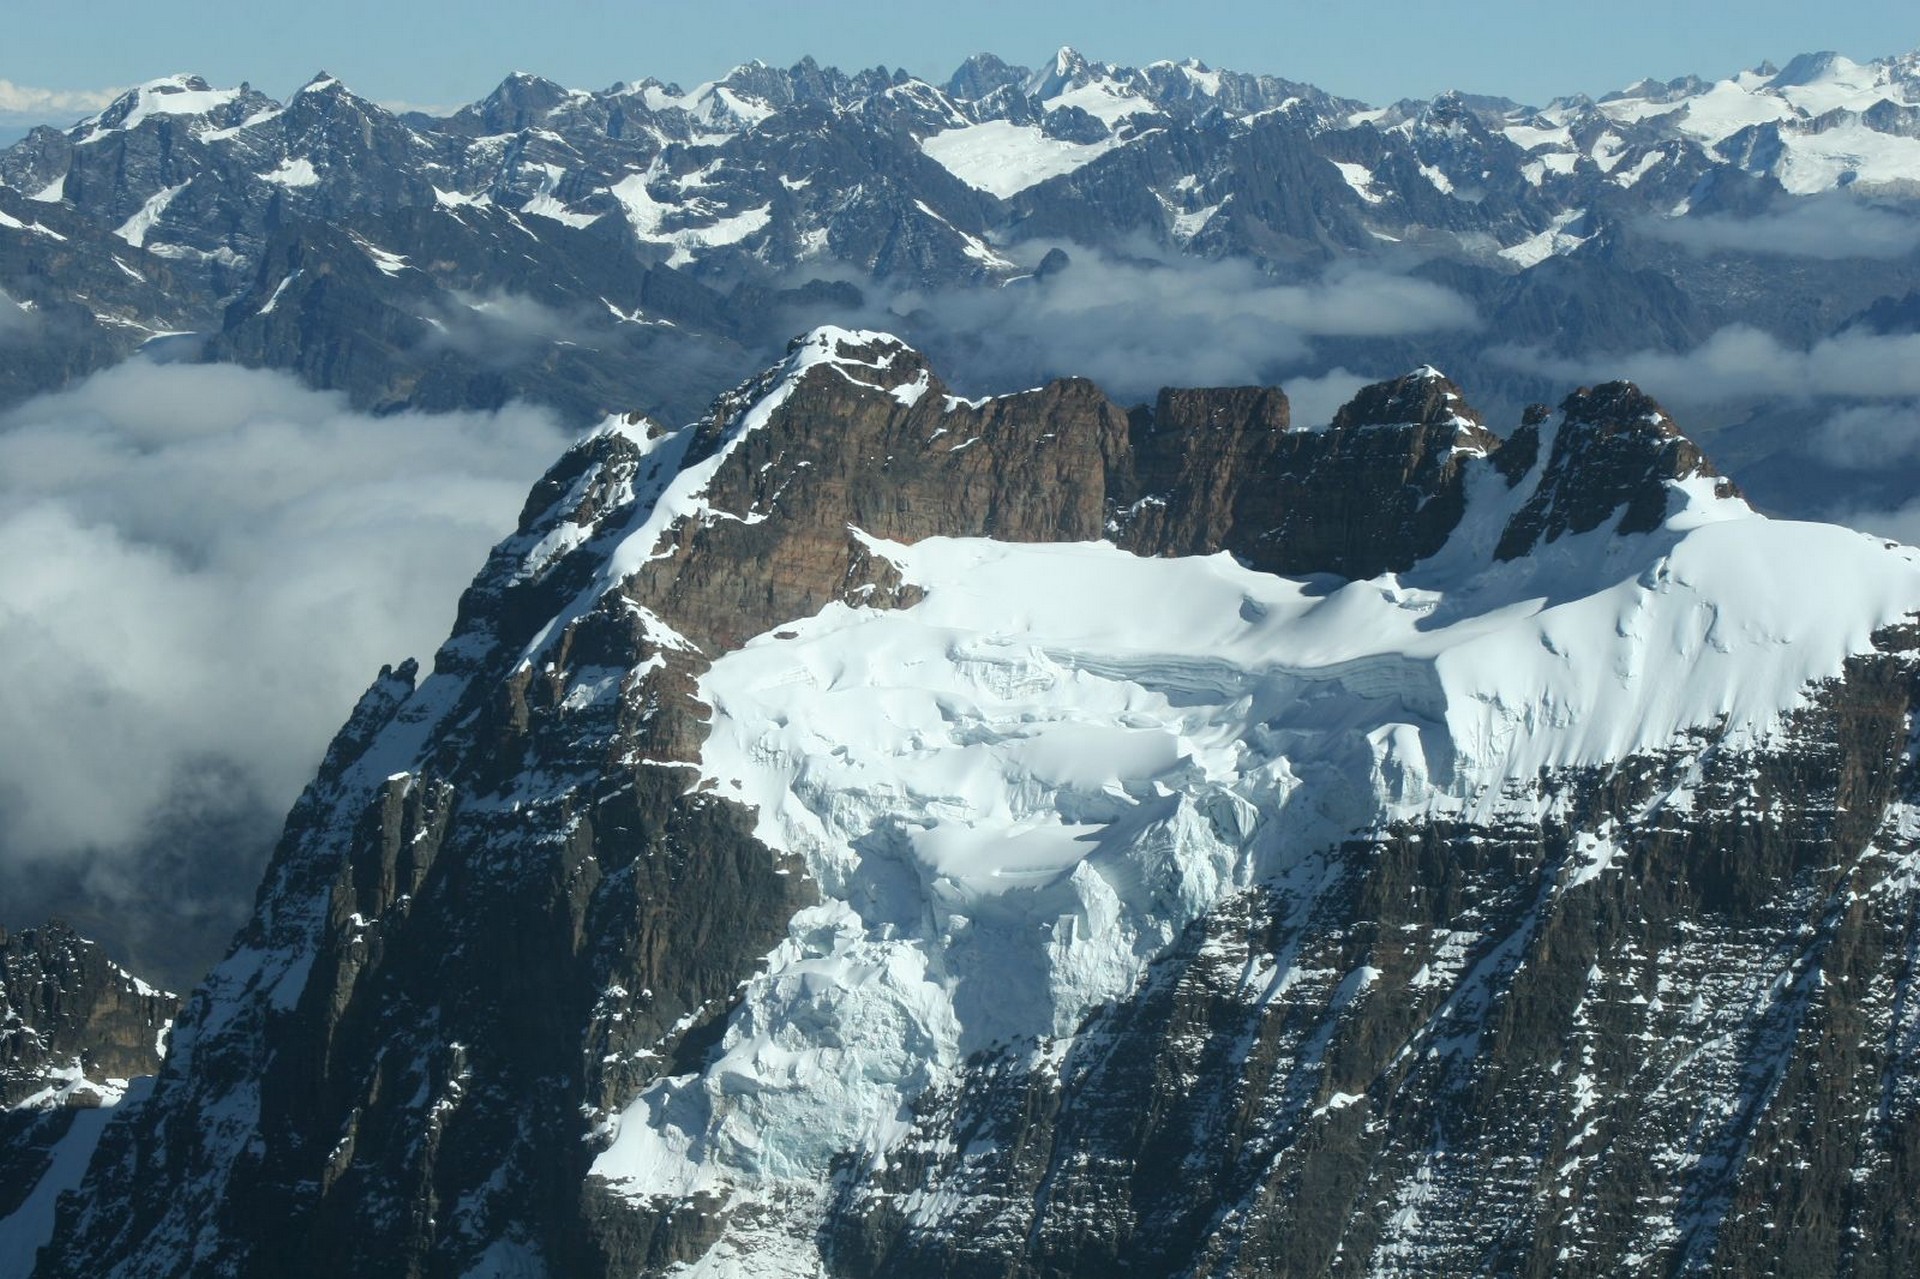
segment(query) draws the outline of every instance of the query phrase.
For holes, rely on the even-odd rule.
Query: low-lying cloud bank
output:
[[[1700,254],[1728,252],[1829,260],[1901,258],[1920,248],[1920,217],[1843,193],[1792,197],[1763,212],[1747,216],[1720,214],[1647,220],[1640,225],[1646,234]]]
[[[1205,261],[1156,253],[1123,257],[1079,246],[1021,245],[1021,257],[1036,266],[1050,248],[1061,247],[1069,262],[999,288],[892,292],[848,320],[897,332],[931,355],[945,376],[967,393],[994,393],[1030,386],[1064,374],[1089,378],[1120,399],[1145,398],[1162,387],[1281,383],[1297,396],[1297,421],[1329,419],[1328,394],[1372,380],[1342,370],[1326,371],[1316,345],[1323,339],[1385,338],[1476,329],[1479,320],[1470,301],[1439,284],[1371,267],[1336,267],[1310,282],[1281,282],[1242,260]]]
[[[0,691],[0,885],[56,870],[105,894],[157,894],[140,909],[164,911],[167,885],[143,882],[140,860],[161,826],[227,830],[238,813],[283,811],[310,775],[331,733],[383,662],[430,654],[449,626],[459,592],[513,521],[531,483],[567,442],[547,412],[515,406],[493,413],[368,417],[281,374],[220,366],[161,365],[135,361],[0,414],[0,648],[10,672]],[[11,924],[23,901],[1,890]],[[251,879],[230,886],[239,901],[251,897]]]
[[[1810,437],[1815,451],[1836,466],[1860,469],[1879,467],[1892,463],[1912,464],[1920,461],[1920,400],[1900,403],[1849,406],[1835,410],[1815,428]]]
[[[1920,396],[1920,335],[1843,332],[1801,349],[1752,326],[1729,326],[1689,352],[1676,353],[1650,351],[1594,357],[1563,357],[1531,349],[1508,347],[1490,353],[1497,363],[1569,383],[1619,379],[1632,380],[1657,398],[1675,407],[1704,409],[1768,398],[1811,402],[1823,398],[1896,399]]]

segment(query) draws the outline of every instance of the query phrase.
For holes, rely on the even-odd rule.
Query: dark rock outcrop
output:
[[[17,932],[0,929],[0,1223],[16,1212],[41,1184],[79,1112],[117,1104],[133,1079],[157,1073],[164,1056],[168,1031],[178,1010],[178,997],[151,987],[109,961],[98,947],[58,922]]]
[[[1709,477],[1718,496],[1737,496],[1739,490],[1717,472],[1696,445],[1680,433],[1662,407],[1630,383],[1616,382],[1574,392],[1562,405],[1557,427],[1548,446],[1545,470],[1531,498],[1505,530],[1495,553],[1499,559],[1515,559],[1566,534],[1588,532],[1619,515],[1612,528],[1622,534],[1651,532],[1668,514],[1670,481]]]
[[[109,961],[99,948],[57,922],[43,927],[12,932],[0,928],[0,1109],[11,1109],[48,1089],[56,1071],[68,1072],[72,1096],[61,1105],[98,1105],[98,1091],[87,1086],[156,1073],[161,1060],[166,1029],[177,1011],[178,997],[153,988]]]
[[[1225,548],[1253,567],[1285,574],[1331,573],[1356,578],[1406,568],[1438,550],[1463,513],[1464,461],[1500,447],[1452,383],[1429,369],[1365,389],[1324,431],[1292,431],[1284,395],[1273,389],[1163,391],[1153,410],[1134,414],[1134,496],[1117,519],[1116,542],[1144,554],[1205,554]]]

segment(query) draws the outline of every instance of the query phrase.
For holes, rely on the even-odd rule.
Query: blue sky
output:
[[[1564,92],[1601,93],[1645,76],[1724,75],[1766,59],[1829,48],[1863,59],[1920,47],[1920,7],[1907,0],[1809,4],[1804,0],[1605,0],[1576,4],[1486,0],[1448,5],[1398,0],[1345,5],[1334,0],[1101,0],[850,3],[846,0],[714,0],[665,4],[645,0],[550,0],[539,8],[447,0],[337,0],[333,3],[88,0],[81,6],[20,5],[9,16],[0,58],[0,124],[85,114],[88,94],[177,71],[196,71],[223,85],[244,80],[281,97],[323,67],[369,98],[428,106],[472,101],[513,70],[533,71],[585,89],[650,75],[691,85],[754,57],[786,65],[806,53],[846,69],[882,64],[941,79],[968,53],[990,49],[1015,62],[1037,62],[1065,43],[1095,58],[1126,63],[1195,56],[1217,66],[1279,74],[1374,103],[1457,88],[1539,102]]]

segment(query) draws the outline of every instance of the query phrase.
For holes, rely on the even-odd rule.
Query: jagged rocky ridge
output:
[[[282,104],[246,86],[222,90],[190,75],[153,80],[68,130],[40,129],[0,159],[5,184],[44,203],[69,203],[113,224],[127,244],[223,271],[250,265],[274,222],[428,208],[498,207],[601,235],[622,224],[643,255],[689,266],[733,248],[773,264],[826,256],[881,273],[937,278],[1009,267],[986,241],[1008,200],[1031,226],[1021,236],[1074,236],[1084,223],[1272,254],[1307,238],[1310,220],[1351,249],[1368,248],[1368,228],[1427,237],[1490,231],[1497,241],[1471,250],[1524,268],[1571,250],[1626,211],[1710,198],[1692,185],[1705,174],[1744,175],[1800,196],[1847,186],[1898,191],[1915,181],[1920,83],[1914,54],[1863,64],[1823,53],[1716,82],[1643,83],[1597,102],[1576,96],[1540,108],[1454,93],[1376,110],[1296,82],[1165,61],[1137,69],[1099,63],[1066,48],[1038,70],[976,57],[940,87],[885,68],[849,75],[805,61],[785,71],[754,62],[689,92],[651,80],[590,93],[516,73],[484,100],[446,118],[394,115],[322,73]],[[1254,175],[1240,150],[1281,141],[1286,174]],[[1289,207],[1248,213],[1228,206],[1265,195]],[[1338,193],[1341,215],[1307,209],[1308,198]],[[1266,192],[1242,184],[1279,177],[1292,189]],[[1063,199],[1035,202],[1026,196],[1052,183]]]
[[[36,1275],[840,1274],[851,1275],[1768,1272],[1894,1274],[1913,1245],[1912,809],[1916,553],[1833,528],[1758,519],[1651,400],[1622,383],[1578,392],[1502,441],[1433,369],[1367,390],[1326,430],[1295,430],[1277,390],[1172,391],[1131,410],[1075,379],[987,402],[953,398],[918,354],[885,335],[819,330],[688,428],[618,417],[558,462],[471,588],[428,678],[408,663],[371,687],[290,818],[249,926],[185,1011],[152,1098],[111,1125]]]
[[[0,929],[0,1107],[10,1110],[25,1105],[91,1106],[137,1076],[155,1073],[177,997],[153,988],[108,960],[96,946],[58,923],[13,933]]]
[[[24,1274],[32,1268],[34,1252],[50,1235],[57,1193],[76,1184],[109,1113],[129,1096],[133,1084],[157,1073],[180,1000],[113,965],[96,945],[58,923],[14,933],[0,928],[0,1272]]]

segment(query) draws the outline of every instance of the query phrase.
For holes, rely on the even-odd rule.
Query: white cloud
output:
[[[900,332],[928,352],[946,377],[969,393],[1015,389],[1060,375],[1085,376],[1120,398],[1150,395],[1162,386],[1215,386],[1269,382],[1318,363],[1314,348],[1317,339],[1389,337],[1474,329],[1479,322],[1469,301],[1440,285],[1375,269],[1337,267],[1307,282],[1280,282],[1246,261],[1117,256],[1070,245],[1071,263],[1062,270],[993,290],[903,291],[859,318],[874,326]],[[1293,382],[1308,402],[1309,416],[1321,410],[1314,396],[1336,385],[1311,381]],[[1049,245],[1023,245],[1023,253],[1036,259]]]
[[[66,123],[101,110],[126,90],[117,88],[92,90],[57,90],[17,84],[0,78],[0,118],[13,123]]]
[[[1677,354],[1650,351],[1598,357],[1562,357],[1528,349],[1507,348],[1490,353],[1494,361],[1568,382],[1628,379],[1668,405],[1708,410],[1773,398],[1807,402],[1827,397],[1858,399],[1902,399],[1920,396],[1920,335],[1882,335],[1851,331],[1822,339],[1807,348],[1792,346],[1757,328],[1737,324],[1718,331],[1694,350]]]
[[[566,440],[547,413],[517,406],[491,413],[371,417],[351,411],[341,396],[308,390],[283,375],[228,367],[129,363],[0,415],[0,650],[9,674],[0,684],[0,740],[30,747],[0,752],[0,858],[121,858],[151,837],[154,814],[193,804],[283,811],[309,776],[329,736],[382,663],[431,654],[450,624],[458,593],[512,523],[527,490]],[[204,795],[206,777],[219,776],[226,794]]]
[[[587,345],[605,336],[604,328],[597,334],[578,310],[555,309],[525,295],[497,291],[475,295],[454,290],[451,304],[437,308],[435,332],[430,341],[495,366],[509,367],[532,360],[556,344]]]
[[[1791,198],[1758,215],[1739,217],[1725,214],[1649,220],[1641,224],[1646,233],[1700,254],[1725,251],[1776,256],[1795,256],[1826,260],[1900,258],[1920,247],[1920,220],[1885,205],[1873,204],[1845,193]]]
[[[1867,533],[1914,546],[1920,546],[1920,499],[1914,499],[1894,508],[1862,507],[1848,507],[1835,510],[1826,516],[1830,520]]]
[[[20,303],[4,290],[0,290],[0,345],[4,345],[8,338],[25,334],[34,328],[32,312],[22,307]]]
[[[1837,466],[1865,469],[1920,460],[1920,400],[1903,403],[1849,406],[1833,412],[1812,431],[1811,440],[1817,453],[1825,460]]]
[[[1313,377],[1298,376],[1286,380],[1282,386],[1289,400],[1291,424],[1298,429],[1329,425],[1340,408],[1349,403],[1361,388],[1379,379],[1364,376],[1341,367]]]

